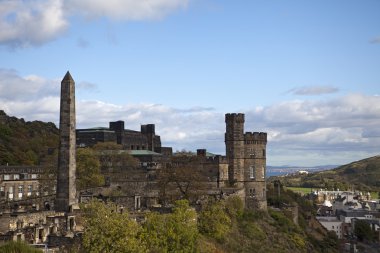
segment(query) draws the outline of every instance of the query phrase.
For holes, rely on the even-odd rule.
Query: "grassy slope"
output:
[[[338,242],[336,237],[322,230],[313,228],[309,225],[311,221],[310,218],[314,208],[311,202],[302,198],[297,194],[282,188],[280,201],[281,203],[292,204],[297,203],[299,212],[299,225],[293,224],[291,212],[289,212],[269,207],[268,212],[252,211],[246,211],[232,219],[232,228],[223,240],[218,241],[214,239],[202,236],[200,240],[201,252],[218,252],[222,253],[233,252],[281,252],[285,253],[290,252],[294,253],[301,252],[329,252],[331,253],[338,252]],[[268,188],[268,204],[272,205],[276,205],[277,197],[277,192],[270,185]]]
[[[300,187],[337,189],[338,188],[342,190],[351,189],[359,189],[363,191],[373,191],[377,192],[380,191],[380,156],[377,156],[365,159],[341,166],[335,169],[331,170],[313,173],[306,175],[295,175],[284,177],[279,177],[273,178],[270,180],[280,179],[284,185],[291,187]]]

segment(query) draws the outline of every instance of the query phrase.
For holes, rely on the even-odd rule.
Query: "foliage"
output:
[[[244,205],[242,199],[237,196],[232,196],[226,199],[226,210],[229,215],[231,218],[235,218],[242,215],[244,210]]]
[[[372,241],[374,237],[374,233],[371,228],[369,223],[367,221],[363,220],[356,220],[354,224],[354,233],[360,241],[365,241],[363,240]]]
[[[184,200],[178,200],[175,204],[172,214],[163,214],[153,213],[149,214],[143,226],[143,237],[146,242],[149,252],[195,252],[196,250],[198,234],[196,216],[196,212],[189,207],[188,201]]]
[[[140,235],[141,231],[141,227],[133,220],[129,218],[126,212],[122,213],[118,212],[115,205],[109,204],[107,205],[101,202],[93,201],[83,207],[85,230],[83,238],[83,246],[86,252],[102,253],[115,252],[146,252],[145,245],[141,239]]]
[[[139,160],[135,158],[134,157],[123,150],[103,150],[101,151],[97,151],[98,158],[100,162],[102,170],[105,171],[109,171],[111,170],[115,172],[121,172],[127,168],[137,168],[139,165]]]
[[[23,242],[17,241],[18,242],[11,241],[1,245],[0,246],[0,252],[7,253],[42,253],[42,250],[40,250],[28,245]]]
[[[220,241],[225,238],[226,234],[230,231],[231,224],[231,220],[227,213],[224,201],[216,201],[218,202],[209,203],[200,213],[198,219],[198,226],[200,233],[207,235]]]
[[[173,157],[172,165],[169,164],[160,170],[157,176],[157,179],[160,193],[160,197],[165,204],[169,200],[186,199],[190,201],[197,200],[202,194],[205,187],[204,178],[201,173],[202,167],[198,157],[190,156],[186,156],[182,155]]]
[[[92,147],[95,150],[122,150],[123,148],[121,144],[117,144],[113,142],[99,142]]]
[[[275,221],[274,225],[279,228],[279,230],[285,233],[292,232],[298,232],[299,230],[299,229],[288,217],[287,218],[283,212],[273,210],[269,210],[269,213],[270,215]]]
[[[0,164],[5,165],[5,164],[14,165],[36,165],[49,163],[56,157],[52,157],[48,152],[49,148],[57,148],[59,140],[59,131],[53,123],[46,123],[38,121],[26,122],[22,119],[7,116],[4,112],[0,110],[1,121],[0,128]]]
[[[257,221],[261,219],[263,214],[259,211],[255,211],[245,210],[243,214],[239,217],[238,222],[239,228],[242,234],[247,237],[251,239],[262,240],[266,239],[266,235],[262,228],[259,225]]]
[[[77,188],[80,190],[97,187],[104,185],[104,178],[100,171],[100,164],[98,158],[92,150],[88,148],[77,149],[77,158],[76,156],[77,168],[76,172],[77,174]]]

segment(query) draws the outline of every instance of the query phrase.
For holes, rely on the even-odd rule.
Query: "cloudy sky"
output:
[[[224,113],[241,112],[246,114],[246,131],[268,131],[268,165],[298,165],[309,166],[331,164],[342,164],[380,154],[380,0],[313,0],[309,1],[299,0],[280,1],[272,0],[106,0],[0,0],[0,108],[10,115],[35,120],[58,122],[60,82],[68,69],[76,81],[77,128],[107,126],[109,121],[124,120],[128,129],[139,129],[140,124],[155,123],[164,145],[173,146],[174,150],[203,148],[224,155]]]

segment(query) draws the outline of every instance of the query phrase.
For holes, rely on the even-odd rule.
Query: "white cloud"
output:
[[[353,94],[329,100],[301,101],[286,101],[268,106],[253,108],[245,112],[246,116],[245,131],[262,131],[268,133],[268,163],[272,165],[288,164],[303,165],[330,164],[341,164],[378,154],[380,143],[380,97],[360,94]],[[127,129],[139,130],[141,124],[156,124],[156,131],[161,137],[163,145],[172,146],[175,150],[204,148],[223,155],[225,151],[224,140],[225,125],[224,118],[224,112],[219,112],[212,108],[197,107],[180,109],[158,104],[137,104],[117,105],[100,101],[88,101],[80,100],[77,96],[77,127],[82,128],[100,126],[108,126],[110,121],[123,120]],[[51,121],[57,123],[59,118],[59,80],[49,80],[33,75],[22,77],[13,70],[0,70],[0,108],[10,115],[31,120]]]
[[[14,101],[25,100],[32,100],[43,97],[50,96],[57,96],[59,93],[59,82],[56,80],[47,80],[41,77],[34,75],[30,75],[25,77],[21,77],[16,71],[7,69],[0,69],[0,98],[2,99]]]
[[[296,95],[308,96],[313,95],[319,95],[335,93],[339,91],[339,89],[335,87],[329,86],[303,86],[305,87],[300,87],[291,89],[288,93],[292,93]]]
[[[253,126],[253,129],[268,132],[269,140],[268,145],[273,153],[275,153],[284,158],[284,154],[289,154],[289,159],[294,159],[292,156],[298,157],[300,163],[307,164],[308,160],[306,157],[314,156],[315,159],[326,160],[325,164],[332,163],[343,163],[370,156],[379,153],[380,139],[380,97],[376,96],[370,96],[359,94],[353,94],[326,101],[289,101],[265,107],[261,110],[252,110],[246,113],[246,123],[247,127]],[[296,153],[304,153],[303,157],[296,155]]]
[[[99,88],[98,87],[96,84],[88,82],[81,82],[78,84],[76,84],[76,88],[79,89],[80,89],[88,91],[95,91]]]
[[[106,1],[102,0],[30,0],[26,1],[22,0],[6,0],[0,2],[0,43],[13,48],[33,46],[39,46],[62,36],[69,26],[71,16],[76,15],[82,16],[93,19],[103,17],[116,20],[134,20],[159,19],[178,9],[184,9],[187,5],[189,0],[110,0]],[[86,48],[89,44],[84,38],[79,38],[77,43],[79,47]]]
[[[184,8],[188,5],[188,0],[112,0],[105,1],[103,0],[83,0],[79,1],[75,0],[66,0],[65,3],[68,10],[73,13],[81,15],[87,18],[92,18],[107,17],[112,19],[125,20],[134,20],[157,19],[161,18],[178,9]]]
[[[63,0],[31,0],[29,1],[17,0],[11,1],[1,1],[0,6],[0,43],[16,47],[34,46],[43,44],[56,38],[64,32],[68,26],[68,22],[65,17],[63,9]]]
[[[374,38],[370,40],[370,43],[374,43],[375,44],[380,43],[380,36],[375,38]]]

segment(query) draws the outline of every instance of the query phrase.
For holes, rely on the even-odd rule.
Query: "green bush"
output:
[[[211,237],[221,241],[230,230],[231,224],[231,220],[226,211],[225,205],[221,200],[217,202],[211,203],[204,208],[200,213],[198,219],[198,224],[199,232],[203,234]]]
[[[0,252],[5,253],[42,253],[42,251],[24,243],[25,242],[19,242],[10,241],[3,245],[0,245]]]

